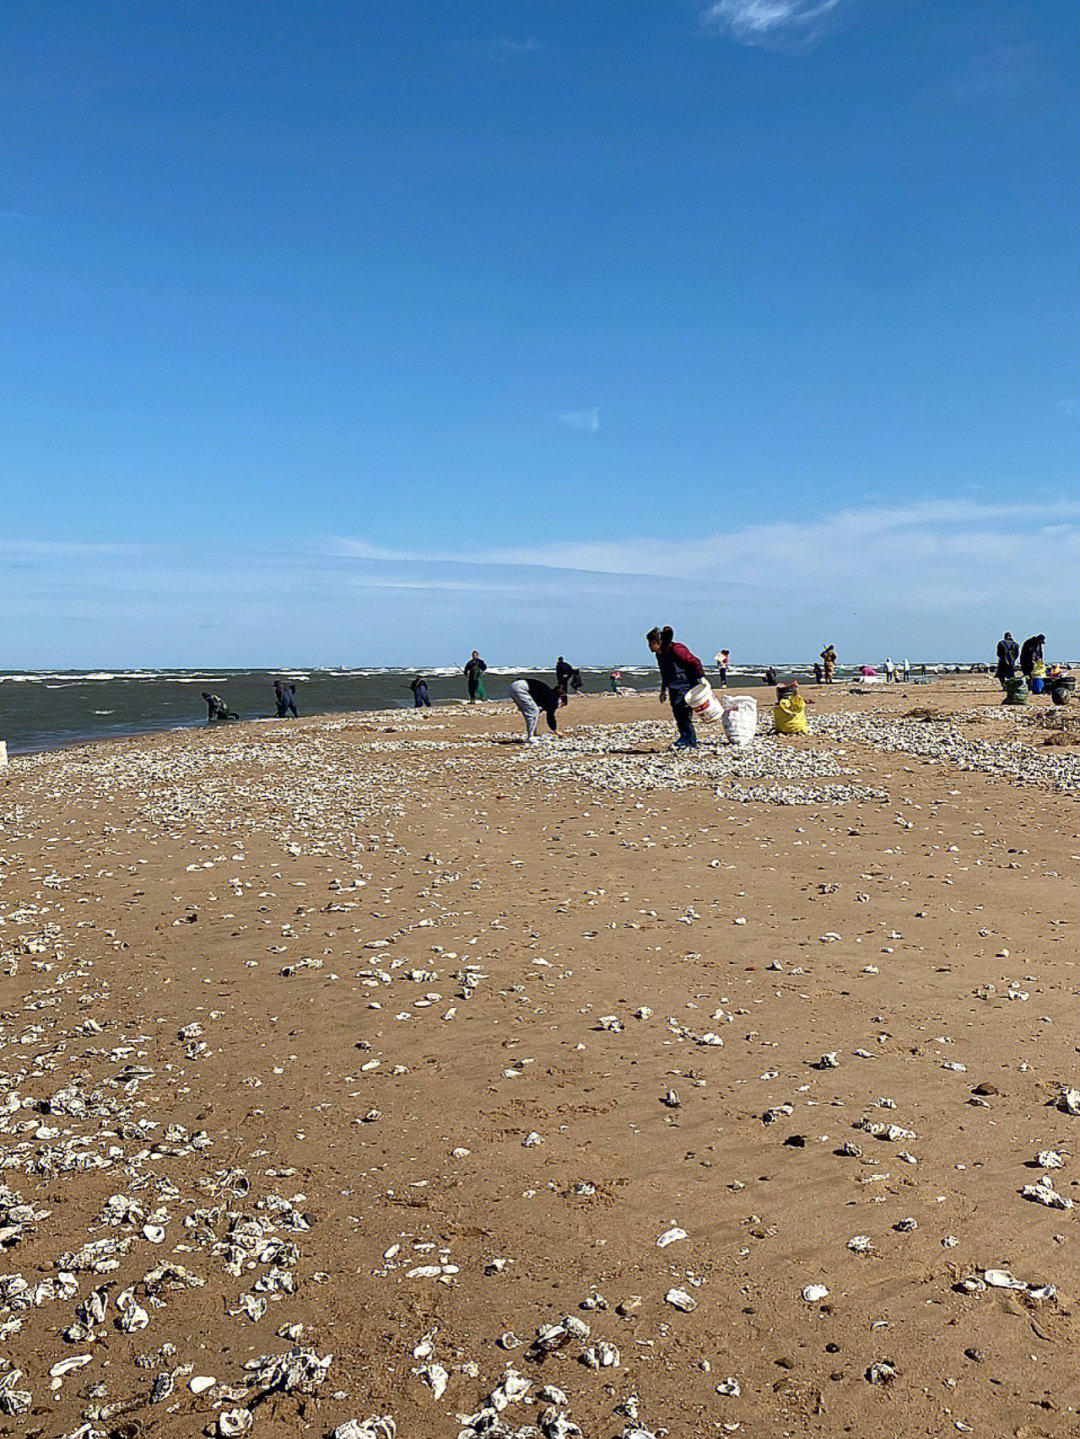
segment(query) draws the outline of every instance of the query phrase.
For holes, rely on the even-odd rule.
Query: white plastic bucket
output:
[[[0,767],[6,766],[8,762],[7,748],[6,741],[0,741]]]
[[[686,702],[698,720],[710,723],[718,720],[723,712],[723,707],[716,697],[707,679],[703,679],[686,693]]]
[[[757,702],[753,697],[747,696],[730,697],[725,695],[722,705],[724,730],[729,742],[741,748],[749,745],[755,737],[757,730]]]

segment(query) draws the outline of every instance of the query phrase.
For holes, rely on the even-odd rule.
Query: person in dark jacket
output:
[[[239,715],[229,710],[225,702],[218,696],[210,692],[202,692],[201,696],[208,705],[208,723],[232,721],[239,719]]]
[[[463,668],[468,687],[469,703],[486,700],[486,696],[483,679],[483,675],[487,668],[486,664],[474,648],[470,659]]]
[[[414,708],[431,707],[431,702],[425,677],[417,675],[409,686],[414,698]]]
[[[274,683],[275,704],[277,717],[285,717],[291,714],[294,717],[298,717],[298,711],[295,700],[295,684],[277,679]]]
[[[998,642],[996,651],[997,657],[996,676],[1004,689],[1006,680],[1015,677],[1017,660],[1019,655],[1019,646],[1009,631],[1005,633],[1002,640]]]
[[[561,687],[564,691],[568,690],[574,671],[573,666],[560,655],[557,659],[555,670],[556,686]]]
[[[680,643],[675,642],[672,626],[655,627],[645,635],[650,651],[656,655],[661,678],[660,702],[669,699],[678,730],[678,738],[675,742],[675,749],[696,748],[697,738],[692,719],[692,713],[686,701],[686,695],[704,676],[704,669],[700,659]]]
[[[510,685],[510,697],[525,719],[526,729],[525,743],[538,743],[536,731],[541,711],[545,714],[549,729],[558,737],[556,712],[560,704],[565,703],[565,690],[559,685],[553,688],[539,680],[531,678],[518,678]]]
[[[1022,674],[1030,680],[1036,663],[1043,659],[1043,651],[1046,637],[1043,633],[1027,638],[1022,644],[1019,654],[1019,668]]]

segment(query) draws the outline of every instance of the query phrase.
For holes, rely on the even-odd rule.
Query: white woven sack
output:
[[[757,728],[757,705],[754,697],[741,696],[731,699],[724,698],[723,727],[729,742],[741,748],[749,745],[755,737]]]

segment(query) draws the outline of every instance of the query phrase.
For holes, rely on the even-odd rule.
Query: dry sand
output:
[[[1050,710],[1001,711],[992,679],[867,692],[817,691],[813,736],[728,750],[713,729],[693,756],[668,753],[675,727],[654,698],[573,700],[565,741],[526,747],[510,705],[241,725],[16,759],[0,776],[5,841],[0,876],[0,1182],[0,1434],[126,1438],[214,1433],[219,1412],[250,1411],[255,1435],[324,1434],[349,1421],[389,1415],[405,1436],[835,1435],[1077,1435],[1077,1213],[1021,1197],[1043,1175],[1064,1202],[1076,1194],[1080,1122],[1056,1103],[1080,1078],[1076,1030],[1080,749],[1041,726]],[[983,1287],[985,1270],[1010,1271],[1020,1288]],[[1049,1149],[1065,1156],[1058,1171],[1036,1162]]]

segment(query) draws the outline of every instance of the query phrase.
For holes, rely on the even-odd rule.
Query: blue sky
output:
[[[0,666],[445,663],[479,646],[492,663],[542,662],[561,650],[582,663],[645,658],[641,632],[665,621],[702,654],[728,644],[736,658],[805,658],[833,640],[845,659],[986,657],[1002,629],[1046,632],[1053,654],[1080,656],[1080,625],[1066,576],[1080,557],[1080,176],[1080,14],[1073,0],[647,0],[635,6],[537,1],[388,5],[74,0],[59,7],[9,0],[0,19],[0,560],[5,617]]]

